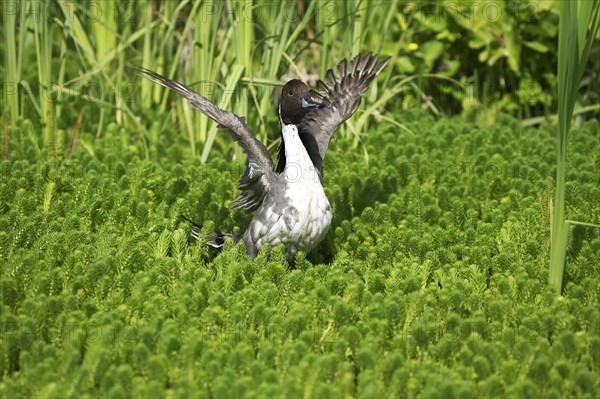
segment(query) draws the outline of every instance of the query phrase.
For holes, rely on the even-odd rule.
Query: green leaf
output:
[[[424,43],[423,43],[420,49],[419,53],[422,54],[424,61],[427,66],[427,70],[430,70],[434,62],[439,58],[440,58],[444,51],[444,45],[439,41],[429,41]]]
[[[506,53],[508,59],[508,63],[510,67],[515,73],[519,74],[520,68],[521,48],[521,44],[515,34],[511,31],[505,35]]]
[[[409,74],[413,73],[415,70],[415,66],[410,57],[406,56],[401,56],[397,58],[396,62],[396,66],[402,73]]]
[[[547,46],[537,41],[524,41],[523,44],[527,47],[532,49],[537,52],[541,53],[545,53],[549,50]]]

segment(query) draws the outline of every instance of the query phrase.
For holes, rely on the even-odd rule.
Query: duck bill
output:
[[[301,107],[304,108],[317,108],[321,107],[321,104],[318,103],[313,100],[312,99],[309,95],[307,95],[303,97],[301,101]]]

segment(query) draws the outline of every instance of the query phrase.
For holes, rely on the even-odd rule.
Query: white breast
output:
[[[283,125],[282,133],[285,144],[286,166],[284,171],[278,177],[277,184],[281,187],[284,194],[283,198],[276,198],[280,203],[275,203],[266,199],[265,203],[257,210],[243,239],[251,256],[255,256],[262,245],[268,243],[273,246],[282,243],[286,246],[286,252],[288,259],[293,259],[298,249],[308,253],[324,238],[330,226],[332,218],[331,207],[323,189],[318,175],[306,150],[299,137],[297,127],[293,125]]]

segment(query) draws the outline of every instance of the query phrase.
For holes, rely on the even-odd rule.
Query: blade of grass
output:
[[[554,203],[554,211],[551,235],[551,254],[549,270],[549,283],[555,290],[558,295],[562,292],[562,288],[569,228],[569,222],[565,220],[565,186],[567,143],[568,135],[579,86],[588,57],[592,42],[597,34],[600,23],[600,0],[588,1],[565,1],[560,3],[558,62],[558,127],[557,170]]]
[[[74,38],[79,53],[84,56],[87,61],[92,65],[96,64],[95,52],[87,33],[77,15],[74,3],[58,1],[57,3],[63,12],[64,18],[64,26],[68,29],[70,36]]]
[[[35,94],[26,80],[20,83],[25,93],[29,98],[37,115],[41,120],[42,118],[42,111],[39,105],[39,100],[40,99],[36,98]]]
[[[594,224],[592,223],[580,222],[567,219],[564,221],[567,222],[571,225],[576,225],[588,227],[600,228],[600,225]]]
[[[280,67],[284,58],[284,55],[287,51],[286,44],[290,35],[291,25],[293,18],[285,8],[287,3],[281,2],[279,6],[279,11],[276,19],[270,24],[268,18],[264,27],[267,32],[267,38],[263,44],[264,50],[262,59],[262,63],[266,68],[265,73],[261,74],[268,79],[277,80]],[[263,117],[268,111],[272,109],[272,103],[271,90],[263,90],[259,111],[261,115],[261,121],[264,121]],[[268,136],[266,126],[261,126],[261,133],[259,139],[265,144],[268,140]],[[266,3],[265,7],[273,7]]]
[[[56,82],[56,87],[61,87],[64,85],[66,66],[68,55],[68,51],[67,44],[65,40],[61,40],[60,56],[58,58],[60,61],[58,69],[58,76]],[[57,101],[55,108],[55,114],[56,118],[62,121],[62,111],[63,107],[61,101]]]
[[[174,45],[175,29],[180,11],[184,9],[189,3],[189,1],[183,1],[181,2],[167,2],[161,3],[159,10],[155,10],[153,5],[149,4],[145,7],[152,10],[152,14],[156,12],[156,19],[151,21],[157,27],[150,30],[155,41],[148,44],[144,54],[144,67],[166,75],[166,70],[169,65],[174,62],[173,56],[175,56]],[[161,112],[165,112],[167,105],[167,95],[162,88],[149,82],[147,82],[151,88],[152,97],[152,101],[160,104],[159,108]]]
[[[172,59],[168,60],[169,66],[168,78],[173,79],[177,69],[181,61],[185,64],[190,61],[195,67],[191,70],[195,73],[202,73],[204,69],[201,63],[199,64],[193,64],[197,59],[196,51],[205,52],[205,48],[208,44],[195,48],[193,39],[197,29],[201,33],[211,28],[210,22],[196,26],[195,19],[199,9],[204,10],[205,5],[202,1],[194,3],[185,23],[181,36],[182,39],[177,47]],[[198,134],[201,137],[206,134],[206,127],[199,122],[193,123],[201,116],[195,116],[191,104],[183,101],[177,106],[182,108],[182,120],[187,133],[189,144],[193,155],[197,154],[195,146]],[[184,9],[179,7],[172,11],[171,21],[171,26],[167,33],[168,35],[176,25],[176,22],[179,12]],[[166,89],[163,94],[162,108],[166,108],[166,103],[169,93]],[[168,40],[165,36],[163,40]],[[184,50],[186,53],[184,59]],[[191,56],[194,56],[193,62]]]
[[[14,124],[19,116],[19,92],[18,88],[20,79],[20,68],[17,67],[17,61],[16,28],[17,16],[20,12],[21,2],[4,3],[2,6],[5,24],[2,30],[4,38],[4,62],[5,68],[4,85],[5,97],[11,124]],[[25,31],[22,26],[20,30],[22,37]]]
[[[142,52],[142,67],[147,69],[156,68],[156,65],[152,65],[154,56],[152,49],[152,29],[146,28],[143,35]],[[152,99],[151,95],[155,85],[151,82],[143,78],[139,83],[141,87],[141,102],[144,108],[149,109],[152,103]],[[149,27],[151,25],[152,21],[153,8],[150,6],[146,6],[143,11],[142,18],[140,18],[141,22],[141,26]]]
[[[7,161],[10,157],[10,132],[9,125],[10,127],[9,117],[8,115],[4,115],[3,120],[3,124],[2,147],[2,159]]]
[[[317,2],[313,1],[308,4],[308,8],[304,12],[303,18],[302,18],[301,22],[297,25],[285,44],[284,48],[287,49],[291,47],[293,43],[295,43],[297,39],[301,32],[302,32],[313,16]]]
[[[224,108],[229,103],[237,85],[244,71],[244,67],[242,65],[236,64],[233,68],[227,79],[224,94],[218,107]],[[211,148],[216,136],[217,132],[217,125],[214,123],[210,131],[203,149],[201,160],[202,163],[206,163]]]
[[[47,145],[52,145],[55,141],[53,135],[55,131],[55,117],[51,113],[53,109],[52,105],[53,97],[49,95],[52,84],[52,33],[49,18],[45,17],[33,24],[38,74],[38,81],[39,87],[38,92],[39,96],[38,100],[40,106],[42,122],[44,126],[43,133],[42,142]],[[29,7],[34,8],[36,1],[30,1]],[[54,154],[54,150],[50,150],[50,155]]]
[[[111,50],[115,48],[117,41],[117,33],[116,16],[115,12],[117,5],[114,3],[107,1],[102,1],[97,3],[100,14],[93,25],[96,58],[99,62],[103,62]],[[103,69],[106,73],[110,72],[109,64],[106,62]]]
[[[319,64],[319,76],[325,76],[327,65],[332,57],[331,56],[331,52],[335,45],[336,40],[338,37],[338,31],[337,26],[343,13],[342,8],[346,2],[337,2],[334,0],[329,1],[324,1],[319,4],[319,8],[316,14],[317,17],[315,23],[317,32],[322,32],[321,36],[320,57],[316,60]]]
[[[247,76],[253,76],[252,59],[252,52],[254,40],[254,32],[255,12],[256,8],[262,5],[254,5],[252,0],[239,0],[235,2],[237,13],[237,24],[235,24],[235,38],[234,43],[236,50],[236,63],[243,66]],[[239,115],[248,116],[248,109],[249,89],[246,87],[240,87],[234,92],[237,96],[234,100],[232,105],[235,113]],[[240,146],[234,146],[235,158],[242,159],[243,152]],[[214,127],[210,133],[213,134]]]
[[[558,118],[558,114],[554,114],[554,115],[534,117],[526,119],[520,122],[522,127],[528,127],[538,125],[546,121],[553,124],[557,122]],[[596,111],[600,110],[600,104],[596,104],[592,105],[589,105],[573,111],[573,116],[581,115],[589,112]]]
[[[226,30],[220,29],[220,12],[222,5],[209,2],[201,5],[193,17],[193,40],[188,40],[186,47],[187,58],[183,56],[184,72],[187,78],[191,80],[192,85],[201,84],[197,87],[191,86],[201,94],[213,100],[218,83],[219,68],[222,64],[233,32],[232,27]],[[183,102],[178,109],[182,109],[190,149],[193,156],[197,154],[196,143],[200,143],[205,146],[210,133],[209,126],[210,121],[208,117],[198,112],[188,102]],[[215,34],[220,36],[220,41],[214,40]]]

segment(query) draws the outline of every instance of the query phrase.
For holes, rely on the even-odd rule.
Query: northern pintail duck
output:
[[[246,165],[238,186],[242,192],[234,202],[234,206],[252,213],[253,217],[245,231],[236,236],[219,233],[214,233],[208,244],[215,247],[221,247],[226,237],[230,237],[245,244],[248,254],[254,258],[264,244],[284,244],[287,261],[293,264],[297,251],[310,252],[326,235],[332,221],[332,210],[322,186],[323,162],[329,142],[339,126],[357,110],[363,93],[368,89],[369,85],[388,63],[390,57],[379,63],[379,57],[370,53],[365,56],[355,56],[348,66],[346,59],[339,63],[336,75],[330,68],[326,74],[327,83],[320,80],[316,84],[322,94],[312,91],[300,80],[290,80],[284,85],[278,110],[282,139],[275,168],[270,154],[266,148],[253,134],[242,117],[221,109],[204,97],[185,86],[148,69],[138,69],[137,73],[144,78],[172,90],[189,101],[200,111],[228,130],[233,139],[239,143],[247,154]],[[192,235],[198,238],[200,226],[192,227]]]

